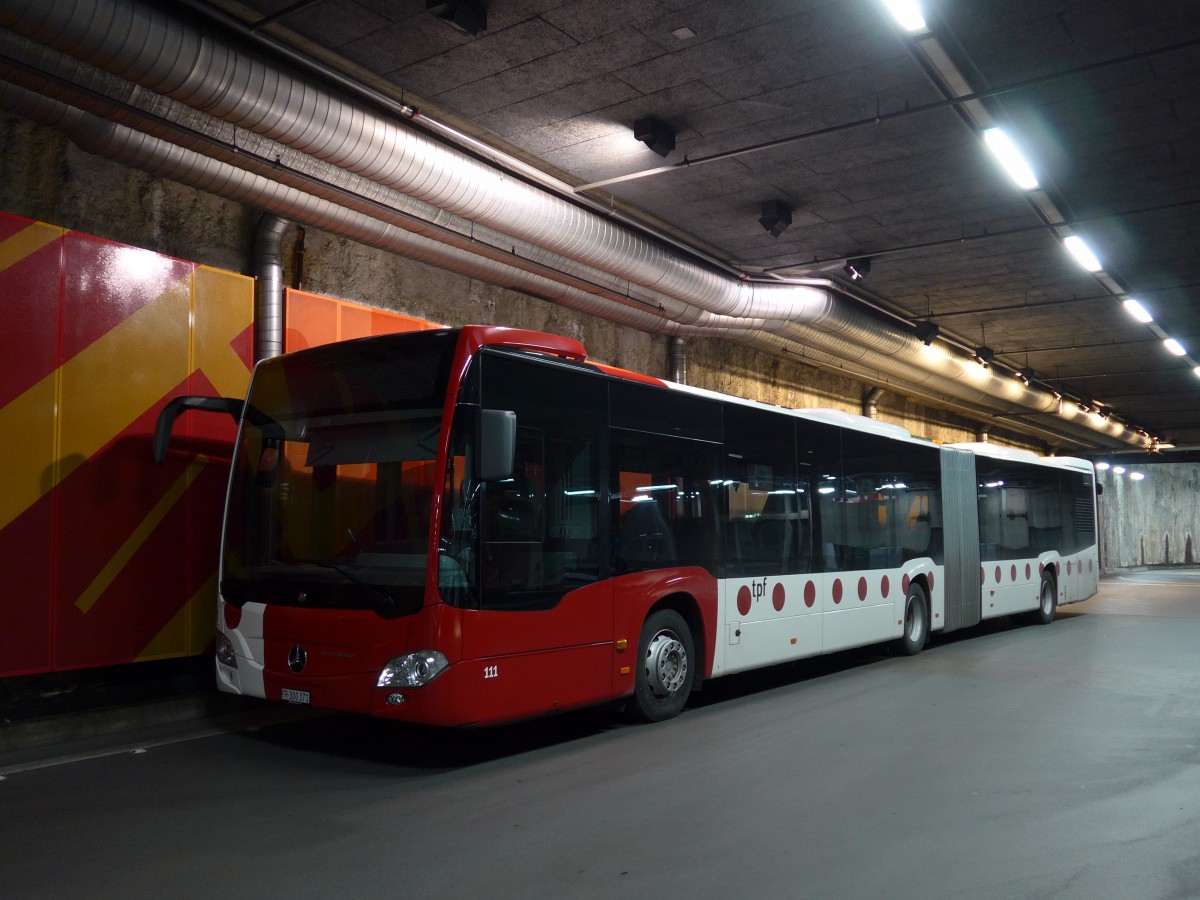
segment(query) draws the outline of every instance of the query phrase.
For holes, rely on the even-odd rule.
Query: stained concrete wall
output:
[[[1100,518],[1100,549],[1102,570],[1109,573],[1127,569],[1149,566],[1190,565],[1200,561],[1200,548],[1194,547],[1194,541],[1200,537],[1200,463],[1158,463],[1140,466],[1127,465],[1125,474],[1117,474],[1112,469],[1098,472],[1098,482],[1104,490],[1099,500]],[[1144,474],[1144,479],[1136,480],[1129,477],[1133,473]]]
[[[20,215],[249,275],[253,234],[260,212],[85,154],[54,130],[22,119],[0,115],[0,209]],[[667,339],[618,326],[533,298],[311,229],[305,233],[302,273],[294,253],[296,234],[290,232],[285,250],[285,282],[312,291],[451,325],[491,323],[532,328],[579,338],[594,359],[660,377],[668,375]],[[775,356],[720,340],[688,339],[687,346],[689,384],[789,407],[830,407],[860,413],[862,396],[870,387],[851,378],[815,368],[788,356]],[[928,409],[888,392],[878,401],[879,419],[904,426],[917,436],[946,442],[975,440],[975,423],[939,410]],[[993,432],[996,442],[1046,451],[1022,438]]]

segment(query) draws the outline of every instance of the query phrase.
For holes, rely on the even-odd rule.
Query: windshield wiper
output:
[[[382,588],[363,579],[355,574],[347,567],[329,560],[305,559],[298,558],[291,561],[296,563],[309,564],[334,570],[355,586],[363,588],[366,592],[376,600],[373,608],[379,613],[390,613],[396,608],[397,602],[393,596]]]

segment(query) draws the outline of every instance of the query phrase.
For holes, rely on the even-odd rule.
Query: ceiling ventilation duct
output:
[[[886,321],[837,296],[830,281],[790,284],[745,281],[718,272],[647,236],[524,183],[379,114],[366,105],[338,97],[315,82],[286,71],[135,0],[0,0],[0,25],[160,93],[320,160],[332,171],[345,170],[428,205],[425,213],[399,213],[403,228],[351,209],[364,199],[362,190],[340,203],[321,199],[322,213],[288,217],[339,233],[361,230],[364,219],[389,232],[386,240],[368,234],[358,239],[461,271],[471,267],[475,276],[582,309],[656,333],[746,337],[748,329],[769,329],[766,344],[780,350],[780,338],[795,342],[806,359],[980,416],[1000,410],[1015,430],[1110,446],[1144,446],[1144,438],[1110,419],[1100,427],[1085,414],[1061,406],[1054,395],[981,370],[966,353],[940,345],[927,351],[905,324]],[[528,244],[530,270],[564,261],[576,267],[584,290],[454,246],[453,229],[442,224],[457,216]],[[213,188],[209,159],[192,152],[187,163],[178,157],[156,164],[167,177],[273,209],[279,208],[236,185]],[[646,309],[634,309],[614,299],[623,284],[627,295]],[[404,200],[389,205],[367,195],[383,218]],[[176,108],[171,126],[187,132],[190,127]],[[420,241],[400,238],[406,228]],[[298,188],[282,188],[304,197]]]

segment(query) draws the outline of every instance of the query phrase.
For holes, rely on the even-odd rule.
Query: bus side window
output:
[[[485,484],[480,510],[480,608],[523,612],[553,609],[568,592],[599,580],[603,562],[600,550],[600,442],[607,416],[607,388],[603,379],[565,367],[548,372],[544,364],[501,353],[483,354],[481,386],[484,407],[514,411],[518,424],[513,476],[509,479]]]
[[[543,480],[544,466],[543,452],[544,436],[540,430],[518,426],[513,476],[500,481],[486,483],[483,490],[482,521],[484,552],[485,594],[495,595],[510,591],[538,590],[542,587],[543,568],[541,554],[545,538],[544,517],[545,491]]]
[[[714,505],[714,483],[718,485],[718,444],[614,429],[612,442],[616,482],[613,486],[614,562],[617,574],[678,566],[701,566],[715,572],[717,561],[717,523]]]
[[[792,420],[775,413],[733,404],[725,404],[724,553],[726,574],[731,577],[789,574],[807,572],[811,567],[811,518],[809,504],[808,466],[803,466],[803,475],[798,475],[794,426]]]

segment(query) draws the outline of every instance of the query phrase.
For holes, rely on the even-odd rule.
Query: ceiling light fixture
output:
[[[1070,235],[1063,239],[1063,245],[1079,265],[1089,272],[1099,272],[1103,267],[1099,260],[1085,241],[1077,235]]]
[[[1173,338],[1168,338],[1163,341],[1164,345],[1169,352],[1176,356],[1184,356],[1188,353],[1186,349],[1180,342]]]
[[[843,269],[849,279],[854,282],[861,282],[871,270],[871,260],[867,257],[861,257],[848,260]]]
[[[926,346],[930,346],[940,333],[940,329],[938,325],[930,321],[918,322],[915,328],[916,337]]]
[[[1137,471],[1129,473],[1129,479],[1136,481],[1140,481],[1145,479],[1145,473]]]
[[[1102,461],[1095,464],[1096,470],[1101,471],[1107,471],[1110,467],[1110,463]]]
[[[777,238],[792,224],[792,209],[782,202],[777,200],[764,201],[761,206],[761,215],[759,222],[773,238]]]
[[[1200,377],[1200,366],[1196,366],[1193,370],[1194,374],[1198,377]]]
[[[671,127],[656,117],[648,116],[634,121],[633,130],[636,139],[646,144],[647,147],[659,156],[666,157],[675,147],[675,132]]]
[[[985,346],[980,346],[974,349],[974,358],[984,369],[988,369],[994,360],[995,352],[992,348]]]
[[[1144,324],[1152,323],[1155,320],[1151,314],[1140,301],[1134,298],[1130,298],[1123,301],[1123,306],[1127,313],[1137,321]]]
[[[986,129],[983,133],[984,142],[1012,180],[1023,190],[1030,190],[1038,187],[1039,183],[1030,165],[1004,129],[998,128]]]
[[[1036,378],[1035,372],[1032,368],[1026,367],[1019,370],[1015,373],[1015,377],[1020,381],[1027,386]]]
[[[456,29],[474,37],[487,29],[487,10],[485,0],[426,0],[426,10],[437,17],[446,21]]]
[[[883,4],[899,25],[906,31],[912,33],[927,30],[927,25],[922,13],[918,0],[883,0]]]

